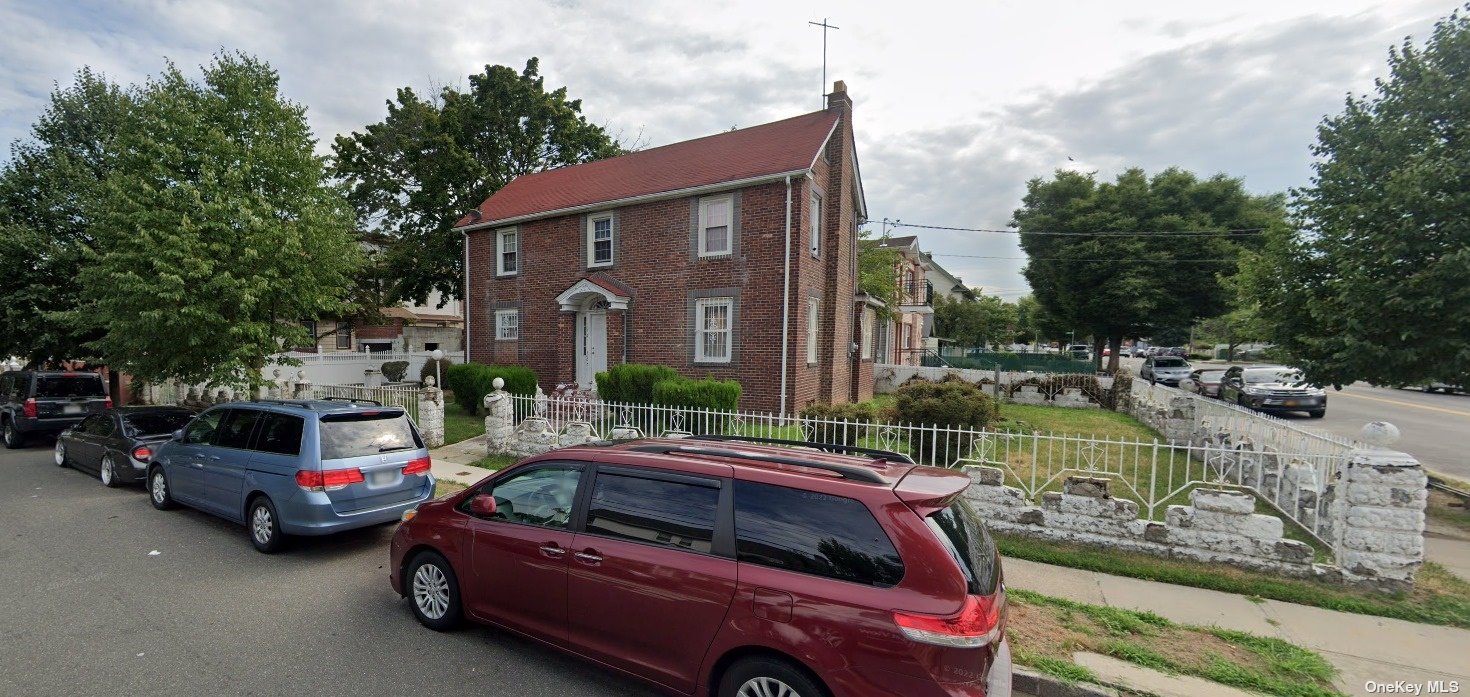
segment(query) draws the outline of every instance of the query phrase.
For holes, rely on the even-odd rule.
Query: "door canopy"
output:
[[[599,300],[606,303],[606,309],[627,310],[632,297],[620,285],[607,279],[588,277],[580,280],[558,295],[556,299],[562,311],[582,311],[590,306],[589,301],[595,302]]]

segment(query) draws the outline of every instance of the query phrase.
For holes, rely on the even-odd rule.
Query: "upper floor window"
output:
[[[711,197],[701,200],[698,233],[698,256],[718,256],[729,255],[732,251],[732,197],[728,195]]]
[[[514,340],[518,339],[519,321],[519,314],[518,310],[512,309],[506,309],[495,311],[496,323],[496,340]]]
[[[614,235],[613,216],[609,213],[588,218],[587,242],[588,256],[587,262],[588,266],[601,266],[612,265],[614,258]]]
[[[496,235],[497,253],[496,272],[498,276],[515,275],[518,271],[518,231],[514,228],[498,231]]]
[[[811,194],[810,219],[811,228],[810,237],[810,254],[814,257],[820,256],[820,243],[822,232],[822,197],[814,190]]]
[[[704,298],[697,300],[695,306],[696,314],[695,359],[699,362],[730,362],[732,354],[732,330],[733,298]]]

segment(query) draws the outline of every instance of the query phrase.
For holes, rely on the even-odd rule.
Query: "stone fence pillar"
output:
[[[1367,583],[1389,591],[1411,588],[1415,573],[1424,561],[1423,535],[1427,502],[1427,477],[1420,463],[1409,454],[1387,449],[1398,440],[1399,429],[1385,422],[1372,422],[1363,427],[1363,438],[1371,447],[1353,450],[1343,467],[1334,506],[1334,538],[1339,564],[1348,580]]]
[[[311,399],[312,393],[311,389],[312,381],[303,378],[294,385],[295,392],[294,398],[302,400]]]
[[[484,397],[483,404],[486,411],[485,424],[485,431],[487,438],[487,454],[504,454],[510,452],[511,441],[515,429],[513,401],[510,394],[503,390],[504,380],[498,377],[492,381],[493,391]]]
[[[424,387],[419,390],[417,395],[418,407],[418,426],[428,448],[442,447],[445,443],[444,410],[443,392],[435,385],[434,376],[428,376],[424,382]]]

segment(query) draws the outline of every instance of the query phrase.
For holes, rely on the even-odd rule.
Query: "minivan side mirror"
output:
[[[183,429],[175,430],[171,435],[171,440],[178,441],[182,441],[184,433]]]
[[[480,494],[475,496],[471,499],[469,508],[471,513],[477,516],[484,517],[490,517],[495,515],[497,511],[497,506],[494,497],[488,494]]]

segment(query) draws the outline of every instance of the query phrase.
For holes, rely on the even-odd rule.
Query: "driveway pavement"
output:
[[[255,553],[240,527],[190,510],[162,512],[152,509],[142,489],[106,489],[93,477],[51,465],[49,448],[40,444],[22,451],[0,451],[0,471],[6,476],[0,499],[0,695],[274,695],[501,694],[558,696],[654,694],[636,684],[531,642],[479,627],[444,635],[422,628],[388,586],[385,567],[391,525],[301,542],[281,556]]]

